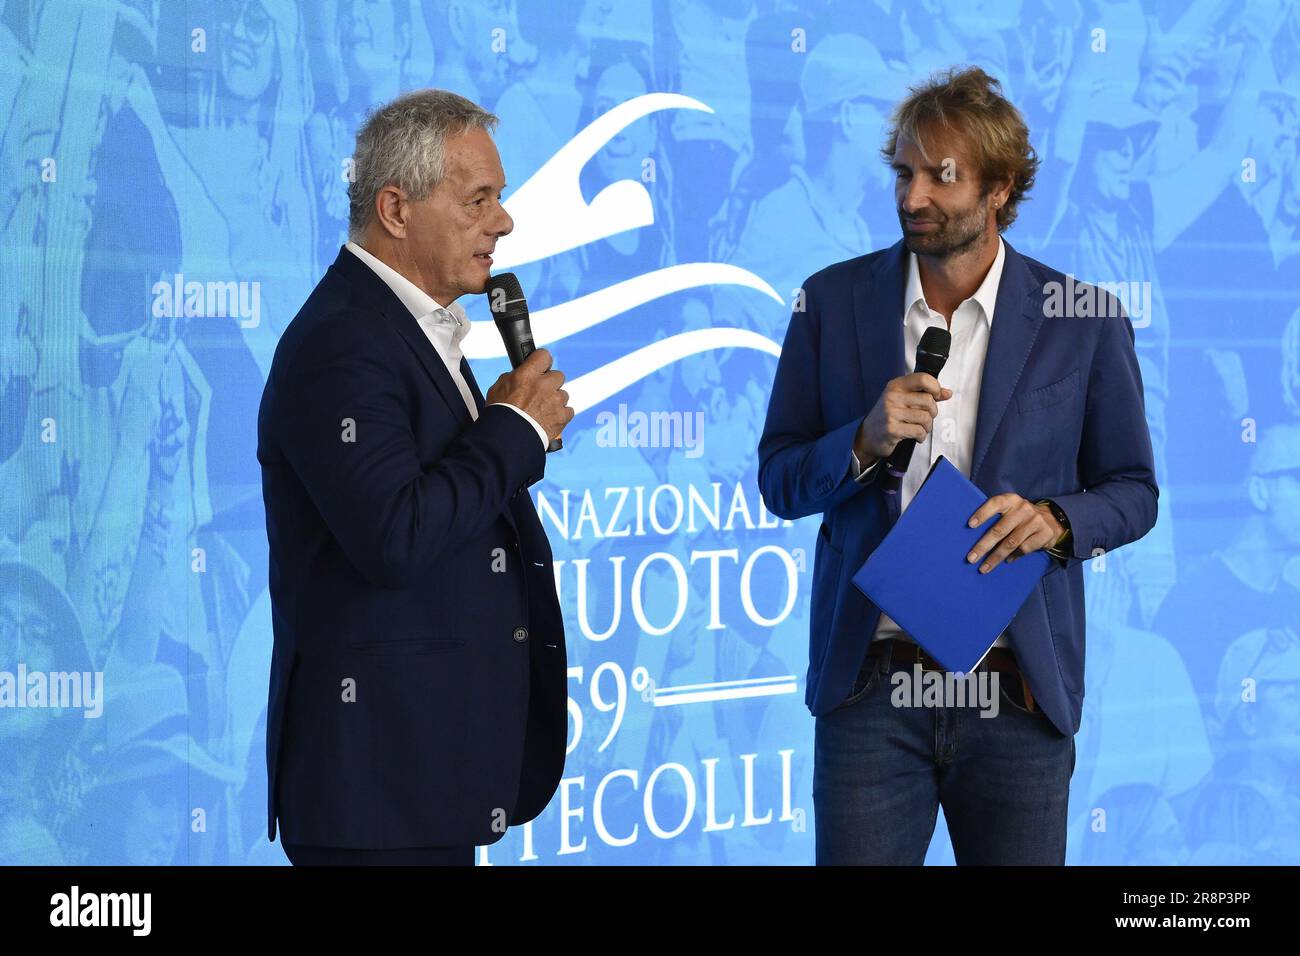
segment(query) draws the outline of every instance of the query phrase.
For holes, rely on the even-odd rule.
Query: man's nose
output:
[[[904,193],[901,205],[905,212],[914,213],[929,204],[928,194],[924,187],[920,186],[914,178]]]
[[[490,233],[498,238],[507,235],[513,231],[514,224],[513,220],[503,208],[505,207],[498,205],[498,216]]]

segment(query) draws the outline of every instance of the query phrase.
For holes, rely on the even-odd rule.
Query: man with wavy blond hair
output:
[[[1037,164],[1021,114],[983,70],[971,68],[938,74],[912,90],[894,112],[883,154],[894,173],[896,205],[903,237],[891,247],[829,266],[806,280],[804,309],[791,316],[759,449],[759,484],[769,510],[786,519],[821,513],[812,596],[807,704],[816,718],[814,776],[817,861],[832,864],[922,864],[942,806],[958,864],[1063,864],[1067,806],[1084,686],[1083,561],[1141,538],[1155,524],[1158,496],[1132,325],[1117,298],[1022,255],[1002,238],[1033,185]],[[905,510],[940,454],[990,496],[970,517],[972,527],[1000,514],[966,559],[985,572],[1037,550],[1051,554],[1051,566],[972,676],[998,688],[997,695],[972,701],[899,692],[901,685],[941,669],[900,626],[852,585],[851,578]],[[939,377],[912,370],[919,339],[931,327],[949,330],[952,349]],[[881,488],[882,463],[905,438],[917,443],[897,494]]]

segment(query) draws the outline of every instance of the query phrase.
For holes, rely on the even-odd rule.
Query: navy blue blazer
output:
[[[363,848],[492,844],[512,825],[529,821],[546,807],[562,775],[567,732],[566,648],[550,548],[526,488],[543,475],[545,455],[536,431],[519,413],[505,406],[486,406],[466,362],[460,367],[479,404],[475,422],[440,357],[404,304],[369,267],[344,248],[280,339],[260,404],[258,442],[269,543],[274,640],[267,719],[268,833],[275,840],[277,816],[284,843]]]
[[[1057,729],[1070,736],[1079,729],[1084,688],[1085,609],[1082,561],[1141,538],[1156,522],[1158,491],[1132,324],[1115,297],[1097,289],[1110,317],[1053,317],[1047,309],[1052,282],[1066,283],[1065,275],[1016,252],[1008,242],[981,385],[970,479],[989,496],[1012,491],[1028,499],[1052,498],[1065,510],[1073,533],[1073,553],[1054,562],[1008,627],[1008,639],[1038,703]],[[911,363],[904,353],[903,301],[908,257],[902,240],[892,247],[828,267],[806,280],[805,311],[793,314],[779,361],[759,451],[759,486],[768,510],[788,520],[821,513],[811,597],[810,652],[806,702],[814,716],[831,712],[848,696],[878,622],[880,610],[851,583],[851,578],[898,518],[900,502],[878,489],[879,468],[870,480],[856,483],[849,475],[854,434],[891,379],[908,373]]]

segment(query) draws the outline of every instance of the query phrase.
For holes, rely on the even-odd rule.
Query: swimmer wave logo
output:
[[[513,232],[499,241],[494,263],[498,272],[535,262],[617,234],[653,225],[656,213],[645,185],[627,178],[610,183],[587,204],[578,181],[583,167],[619,132],[644,117],[663,110],[684,109],[714,112],[708,105],[682,94],[650,93],[623,102],[591,122],[541,166],[504,204],[516,224]],[[767,281],[748,270],[727,263],[699,262],[665,266],[532,313],[532,322],[537,346],[548,346],[596,327],[607,320],[639,306],[684,290],[716,285],[732,285],[750,288],[784,305],[784,301]],[[721,349],[746,348],[779,357],[780,345],[762,334],[742,328],[710,327],[677,333],[634,350],[565,383],[577,415],[600,404],[646,376],[690,356]],[[486,330],[465,339],[465,356],[470,359],[500,359],[506,354],[500,337]],[[493,324],[484,320],[472,322],[475,328]]]

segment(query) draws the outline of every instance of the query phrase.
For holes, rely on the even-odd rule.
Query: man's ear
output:
[[[1004,182],[996,184],[992,190],[993,198],[999,208],[1006,205],[1009,199],[1014,183],[1013,177],[1009,176]]]
[[[377,221],[392,238],[406,239],[409,208],[405,195],[398,187],[390,185],[382,188],[378,193],[375,200],[375,212]]]

